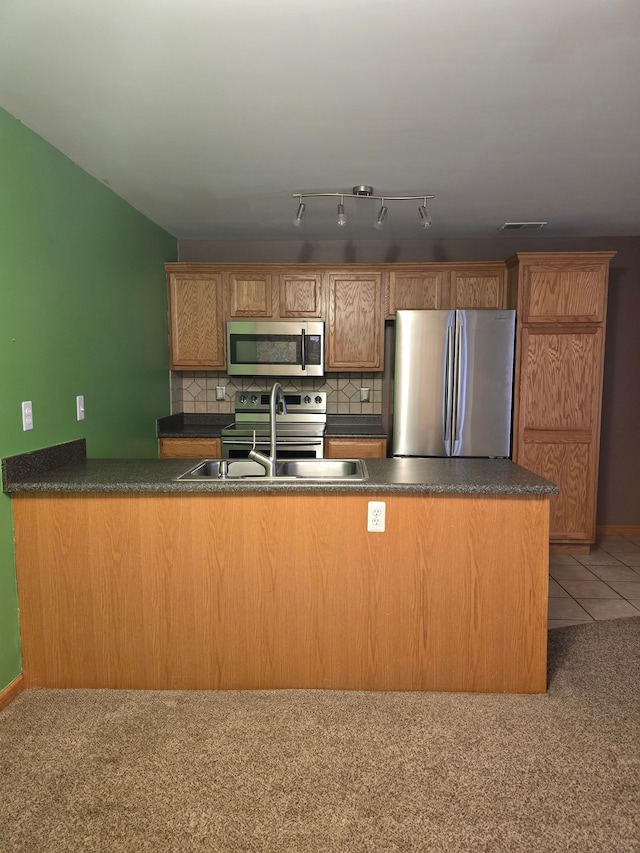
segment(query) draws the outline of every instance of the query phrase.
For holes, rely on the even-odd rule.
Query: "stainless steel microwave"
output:
[[[324,372],[324,323],[319,321],[303,321],[273,322],[227,321],[227,375],[308,376],[322,376]]]

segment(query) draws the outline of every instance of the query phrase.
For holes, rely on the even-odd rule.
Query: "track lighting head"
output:
[[[293,226],[300,227],[305,214],[306,208],[306,204],[300,200],[299,204],[297,209],[296,216],[293,221]],[[301,196],[298,197],[301,199]]]
[[[423,205],[418,208],[419,217],[421,222],[422,227],[426,229],[430,227],[432,223],[432,218],[427,210],[426,203],[426,198]]]
[[[421,225],[425,228],[431,227],[432,221],[431,217],[427,210],[427,200],[435,196],[422,194],[418,196],[382,196],[374,195],[373,187],[366,185],[357,185],[352,188],[352,193],[346,197],[358,200],[363,199],[375,199],[381,201],[381,205],[378,210],[376,218],[373,224],[375,228],[379,230],[383,228],[388,211],[385,201],[407,201],[422,200],[423,204],[419,206],[418,211]],[[306,207],[303,199],[311,197],[332,197],[340,199],[337,206],[337,226],[344,227],[347,223],[347,219],[344,202],[345,192],[310,192],[308,193],[294,193],[294,198],[298,199],[298,205],[296,215],[293,221],[294,226],[300,226],[305,215]]]
[[[383,228],[385,219],[387,218],[388,208],[384,204],[384,198],[383,203],[379,209],[377,215],[377,217],[374,223],[374,228],[380,230]]]
[[[341,195],[341,200],[337,207],[338,213],[337,222],[338,226],[342,227],[346,225],[347,221],[346,214],[345,216],[344,199]]]

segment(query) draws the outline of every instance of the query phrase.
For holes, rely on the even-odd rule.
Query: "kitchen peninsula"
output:
[[[25,687],[58,687],[173,689],[257,689],[296,688],[534,693],[545,692],[549,499],[558,490],[550,483],[505,459],[366,459],[368,478],[365,482],[245,481],[176,481],[189,466],[188,459],[86,460],[83,441],[3,461],[3,483],[13,500]],[[369,500],[386,502],[386,529],[382,533],[366,531]]]

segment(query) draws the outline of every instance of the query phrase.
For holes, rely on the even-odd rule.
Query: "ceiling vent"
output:
[[[499,230],[538,230],[546,226],[548,222],[537,221],[539,222],[507,222],[500,226]]]

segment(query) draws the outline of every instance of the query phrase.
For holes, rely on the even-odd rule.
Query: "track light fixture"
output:
[[[301,197],[297,209],[296,216],[293,221],[293,226],[300,227],[305,214],[306,208],[306,204],[302,202]]]
[[[388,212],[388,208],[384,205],[384,199],[382,199],[382,204],[378,211],[376,219],[374,223],[374,227],[380,231],[383,227],[384,221],[386,218]]]
[[[340,202],[338,205],[338,215],[337,222],[338,226],[346,226],[347,220],[345,213],[344,202],[344,197],[340,195]]]
[[[418,208],[419,221],[423,228],[430,228],[433,219],[427,209],[427,200],[435,197],[433,195],[401,196],[382,196],[374,195],[373,188],[367,185],[353,186],[351,197],[357,199],[363,198],[379,200],[381,204],[378,210],[376,218],[373,224],[376,229],[382,229],[388,213],[387,201],[411,201],[422,200],[422,204]],[[296,226],[300,226],[306,211],[306,205],[302,199],[313,197],[332,197],[340,199],[337,206],[337,225],[341,227],[345,226],[347,222],[344,202],[345,194],[340,192],[311,192],[309,193],[294,193],[293,197],[298,199],[298,204],[296,216],[292,223]]]

